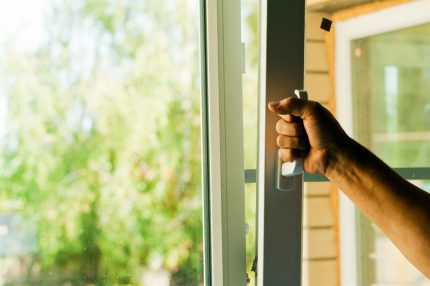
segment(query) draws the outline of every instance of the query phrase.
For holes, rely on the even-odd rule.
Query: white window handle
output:
[[[294,189],[296,183],[295,179],[297,175],[303,175],[303,159],[299,159],[291,162],[282,162],[278,154],[277,171],[277,189],[281,191],[289,191]],[[308,99],[307,91],[295,89],[294,93],[297,97],[304,100]],[[287,178],[293,178],[290,180]]]

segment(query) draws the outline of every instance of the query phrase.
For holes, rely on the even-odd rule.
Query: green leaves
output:
[[[98,1],[94,0],[54,6],[53,13],[48,17],[47,40],[34,54],[21,54],[14,50],[5,56],[7,63],[2,66],[8,104],[8,126],[1,157],[0,184],[3,202],[19,201],[22,206],[12,211],[25,217],[37,228],[37,262],[43,266],[39,277],[57,276],[76,277],[83,282],[103,284],[139,283],[142,269],[154,267],[154,259],[162,261],[157,266],[172,272],[187,285],[197,284],[202,278],[202,242],[200,160],[198,25],[197,3],[192,5],[185,1]]]

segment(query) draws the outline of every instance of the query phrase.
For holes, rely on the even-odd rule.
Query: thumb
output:
[[[278,102],[269,102],[269,110],[280,115],[292,114],[292,115],[300,117],[304,119],[311,114],[314,109],[316,101],[305,100],[294,97],[290,97]]]

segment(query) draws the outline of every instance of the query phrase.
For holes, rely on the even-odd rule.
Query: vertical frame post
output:
[[[257,180],[258,186],[258,250],[257,285],[301,285],[302,213],[303,175],[292,178],[296,182],[292,191],[279,191],[276,187],[277,174],[276,169],[278,149],[276,143],[276,136],[275,126],[279,117],[267,111],[267,105],[269,101],[277,101],[293,95],[294,89],[303,89],[304,76],[305,0],[290,0],[286,1],[272,0],[263,0],[261,4],[260,59],[260,89],[259,112],[259,147]]]
[[[242,61],[240,0],[205,0],[206,10],[206,54],[208,95],[207,100],[208,120],[207,137],[209,158],[208,159],[210,215],[211,267],[211,285],[246,285],[246,265],[244,191],[242,95]]]
[[[211,229],[210,224],[211,220],[210,195],[210,178],[209,155],[209,138],[208,134],[209,130],[208,99],[207,57],[206,32],[207,25],[206,6],[206,0],[200,0],[199,3],[200,23],[199,27],[200,45],[200,82],[201,104],[201,110],[200,114],[201,120],[201,147],[202,169],[202,199],[203,243],[203,277],[204,285],[211,286],[212,269],[211,248]]]

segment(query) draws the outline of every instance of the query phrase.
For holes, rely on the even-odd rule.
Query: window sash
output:
[[[274,100],[280,100],[289,95],[293,95],[294,89],[303,89],[304,73],[304,45],[305,1],[299,0],[280,1],[276,0],[261,1],[260,20],[260,81],[258,155],[258,175],[257,187],[258,191],[257,232],[257,285],[301,285],[302,216],[303,178],[301,174],[289,179],[282,180],[294,188],[290,191],[280,191],[275,187],[278,178],[277,167],[278,163],[275,126],[278,116],[267,111],[267,102]]]
[[[203,165],[206,190],[205,203],[209,211],[205,212],[205,244],[205,285],[247,285],[246,266],[244,192],[243,149],[242,88],[241,78],[242,74],[243,52],[241,41],[241,33],[240,0],[201,0],[204,29],[202,38],[205,53],[202,58],[202,63],[205,78],[203,83],[207,92],[203,94],[202,107],[205,129],[202,134],[206,155],[202,156],[207,160]]]

